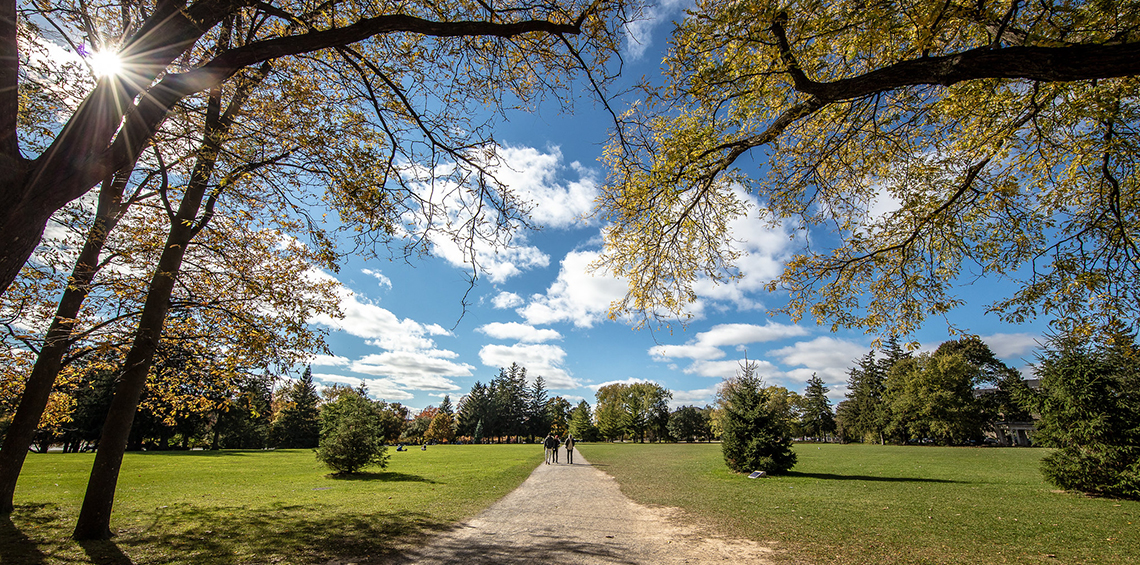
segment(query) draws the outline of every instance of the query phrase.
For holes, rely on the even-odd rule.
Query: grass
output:
[[[683,508],[689,518],[718,532],[771,544],[780,562],[840,565],[871,564],[1140,564],[1140,502],[1094,498],[1056,491],[1039,476],[1038,462],[1046,451],[1033,449],[905,447],[865,445],[797,444],[798,462],[790,475],[753,480],[727,470],[718,444],[578,444],[584,456],[618,481],[624,493],[642,503]]]
[[[424,451],[393,452],[388,468],[342,478],[330,477],[309,450],[130,453],[125,458],[117,491],[112,528],[118,534],[109,542],[79,543],[69,540],[93,458],[91,454],[29,454],[16,491],[16,509],[9,519],[0,518],[0,564],[187,564],[377,562],[435,532],[449,528],[455,521],[472,516],[518,486],[541,460],[541,451],[526,445],[495,446],[436,446]]]

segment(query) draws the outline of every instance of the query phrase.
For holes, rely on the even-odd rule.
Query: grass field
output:
[[[718,444],[580,444],[579,449],[588,460],[617,479],[624,493],[642,503],[681,507],[689,518],[720,533],[762,541],[778,550],[777,559],[782,562],[841,565],[868,564],[981,564],[1024,563],[1129,565],[1140,563],[1140,502],[1092,498],[1054,491],[1038,474],[1038,461],[1046,452],[1036,449],[904,447],[861,445],[796,445],[799,461],[789,476],[751,480],[727,470]]]
[[[280,563],[364,562],[390,553],[460,519],[474,515],[520,484],[542,460],[541,450],[532,445],[442,446],[396,453],[385,470],[344,479],[329,478],[310,450],[127,453],[120,478],[112,527],[118,534],[112,541],[80,544],[69,539],[93,458],[92,454],[29,454],[16,491],[16,510],[9,519],[0,518],[0,564],[39,564]]]

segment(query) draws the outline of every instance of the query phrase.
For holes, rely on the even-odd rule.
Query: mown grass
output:
[[[16,489],[16,511],[8,519],[0,518],[0,564],[144,564],[187,563],[191,564],[381,562],[409,544],[419,543],[426,535],[449,528],[455,521],[472,516],[521,484],[542,458],[541,449],[524,445],[495,446],[436,446],[424,451],[393,452],[388,469],[341,478],[329,476],[310,450],[127,453],[120,478],[112,527],[118,534],[109,542],[78,543],[69,539],[83,496],[93,454],[30,454]]]
[[[777,549],[776,558],[780,562],[838,565],[875,564],[1140,564],[1140,502],[1094,498],[1056,491],[1041,479],[1037,464],[1046,451],[1035,449],[904,447],[863,445],[797,444],[798,462],[790,475],[752,480],[727,470],[718,444],[578,444],[583,456],[619,481],[622,491],[639,502],[683,508],[689,518],[719,533],[762,541]]]

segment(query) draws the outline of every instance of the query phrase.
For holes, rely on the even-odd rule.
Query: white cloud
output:
[[[361,271],[362,273],[377,279],[379,283],[379,286],[384,287],[392,288],[392,283],[390,279],[379,271],[375,271],[368,269],[362,269]]]
[[[522,305],[524,302],[523,298],[517,294],[512,292],[501,292],[492,299],[492,303],[495,308],[502,309],[506,309],[516,307]]]
[[[534,344],[528,345],[516,344],[511,346],[497,345],[486,345],[479,351],[480,358],[485,366],[496,368],[507,367],[514,362],[526,368],[529,377],[542,376],[550,389],[560,389],[577,388],[579,384],[562,365],[567,352],[558,346],[545,344]]]
[[[673,397],[669,404],[671,409],[676,409],[684,405],[693,405],[700,406],[706,404],[711,404],[714,400],[719,385],[715,385],[710,387],[700,389],[684,391],[672,391]]]
[[[648,351],[658,361],[674,358],[686,358],[698,360],[707,360],[718,359],[726,355],[720,347],[744,345],[750,343],[774,341],[790,337],[807,335],[809,331],[799,326],[770,323],[765,325],[743,324],[722,324],[712,327],[709,331],[700,333],[685,345],[658,345]]]
[[[577,174],[578,181],[559,181],[566,171],[560,148],[555,147],[545,154],[534,148],[505,146],[497,149],[503,164],[493,168],[494,175],[522,200],[532,205],[530,216],[538,224],[551,228],[565,228],[576,224],[584,225],[593,207],[593,202],[599,192],[593,172],[576,162],[570,163],[569,168]]]
[[[496,339],[513,340],[529,343],[539,343],[563,338],[560,333],[552,329],[539,329],[532,326],[515,322],[505,323],[496,322],[485,325],[476,330]]]
[[[311,321],[355,336],[370,339],[369,343],[385,349],[394,350],[415,350],[431,348],[435,344],[429,335],[446,335],[450,332],[435,324],[424,325],[410,319],[400,319],[388,310],[358,298],[356,294],[343,287],[338,291],[340,298],[340,307],[344,317],[338,320],[322,313]],[[320,276],[333,278],[323,272]]]
[[[390,379],[374,379],[344,376],[333,374],[313,374],[314,379],[319,381],[345,384],[355,388],[363,382],[365,384],[368,396],[374,399],[389,401],[399,401],[412,399],[415,395],[402,388]]]
[[[630,385],[640,383],[651,383],[658,384],[651,380],[640,378],[635,378],[631,377],[623,380],[614,380],[601,383],[583,385],[587,388],[596,391],[603,387],[615,384],[623,384]]]
[[[367,355],[352,364],[351,371],[359,373],[387,377],[391,381],[416,390],[453,391],[461,388],[445,377],[471,377],[474,367],[465,363],[455,363],[443,357],[455,357],[451,352],[427,351],[387,351],[379,354]]]
[[[845,382],[848,371],[860,357],[866,353],[867,347],[856,343],[827,336],[822,336],[810,341],[800,342],[793,345],[768,352],[768,356],[779,358],[784,365],[803,367],[784,372],[785,380],[801,383],[806,382],[814,372],[829,386],[837,385]]]
[[[557,322],[570,322],[579,327],[592,327],[594,323],[605,319],[610,303],[623,297],[626,291],[626,283],[620,279],[598,273],[590,273],[589,265],[600,255],[595,251],[572,251],[562,260],[560,271],[556,280],[543,295],[533,295],[529,304],[519,309],[518,313],[530,324],[547,324]]]
[[[341,309],[345,318],[338,319],[323,315],[316,317],[313,322],[366,339],[366,344],[385,350],[381,353],[367,355],[355,361],[336,356],[316,356],[314,363],[330,366],[344,366],[355,373],[384,377],[380,379],[364,379],[376,397],[394,400],[405,400],[411,397],[408,390],[452,391],[461,388],[447,377],[467,377],[472,375],[475,367],[469,364],[453,361],[460,356],[455,352],[437,347],[433,336],[450,336],[450,332],[437,324],[423,324],[410,319],[400,319],[390,311],[360,299],[354,293],[343,287],[339,290]],[[334,279],[331,275],[317,271],[312,276]]]
[[[980,338],[990,347],[996,357],[1003,359],[1017,359],[1040,347],[1041,336],[1035,334],[1019,333],[1013,334],[998,333]]]
[[[470,249],[456,245],[450,241],[433,245],[433,252],[456,267],[469,268],[471,264],[473,255],[479,267],[479,272],[494,283],[500,283],[529,269],[545,267],[549,265],[550,257],[535,246],[514,244],[504,247],[499,247],[477,239]],[[526,241],[522,233],[515,236],[516,243]]]
[[[731,221],[729,227],[733,240],[730,245],[742,254],[735,262],[737,270],[742,276],[726,283],[719,283],[707,278],[701,278],[694,283],[693,290],[702,299],[716,303],[729,303],[737,310],[763,309],[764,305],[754,299],[755,294],[766,292],[766,285],[781,274],[785,263],[792,255],[794,241],[792,237],[795,232],[792,223],[786,221],[774,226],[770,225],[769,219],[759,216],[759,203],[755,196],[749,194],[740,187],[736,187],[734,191],[735,197],[745,204],[746,214]]]
[[[346,357],[332,355],[314,354],[307,359],[307,363],[314,366],[328,366],[332,367],[339,366],[348,366],[352,361]]]
[[[652,34],[658,28],[660,24],[669,22],[683,10],[695,4],[692,0],[661,0],[659,3],[644,7],[641,17],[625,24],[626,48],[630,60],[637,60],[644,56],[645,52],[652,44]]]
[[[744,359],[740,359],[717,361],[697,360],[683,371],[687,374],[694,374],[705,377],[718,378],[722,379],[734,376],[739,372]],[[748,359],[748,361],[756,364],[758,373],[766,381],[771,380],[774,376],[783,375],[782,371],[772,363],[765,360]]]

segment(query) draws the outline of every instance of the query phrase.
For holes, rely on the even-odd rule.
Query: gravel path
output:
[[[639,505],[621,493],[613,478],[594,467],[575,450],[574,465],[567,464],[565,451],[560,456],[560,464],[540,464],[522,485],[475,518],[435,538],[426,546],[405,555],[398,563],[420,565],[461,563],[465,565],[538,563],[571,564],[632,564],[767,563],[770,550],[752,541],[710,536],[677,519],[676,510]]]

